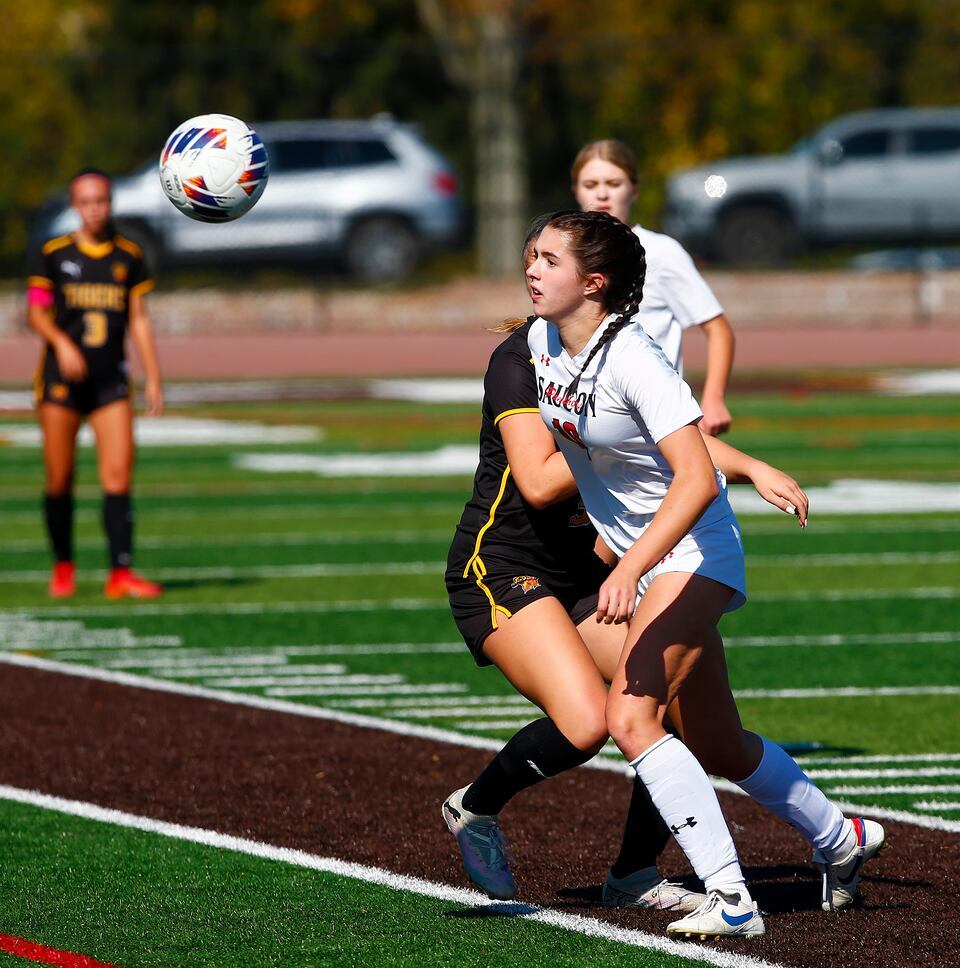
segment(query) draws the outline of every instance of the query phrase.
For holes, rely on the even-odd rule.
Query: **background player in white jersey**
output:
[[[682,339],[685,329],[698,326],[705,335],[709,344],[706,371],[700,402],[704,414],[699,427],[705,434],[722,434],[730,428],[731,418],[725,398],[734,356],[735,336],[721,305],[681,244],[672,238],[635,224],[632,228],[642,243],[646,254],[646,276],[642,301],[635,319],[658,344],[677,371],[683,374]],[[578,204],[585,211],[605,211],[626,224],[630,224],[630,211],[637,194],[637,164],[632,151],[619,140],[607,139],[588,143],[578,152],[571,169],[572,188]]]
[[[625,645],[607,697],[606,724],[707,889],[707,901],[696,911],[668,926],[668,933],[704,937],[763,934],[764,923],[749,894],[717,798],[703,768],[737,782],[745,792],[802,832],[816,849],[824,871],[823,908],[830,910],[853,903],[862,867],[884,844],[883,827],[870,820],[847,820],[781,748],[742,727],[730,688],[717,624],[722,614],[745,603],[745,574],[739,528],[726,497],[726,488],[696,427],[702,414],[688,387],[653,340],[640,327],[629,325],[640,303],[644,282],[644,251],[637,237],[626,225],[604,212],[564,212],[550,216],[536,242],[526,279],[538,318],[527,336],[537,376],[541,415],[567,459],[590,517],[602,538],[621,559],[599,591],[597,619],[609,623],[629,622]],[[667,709],[684,742],[665,732]]]
[[[108,539],[110,569],[104,592],[110,598],[153,598],[161,595],[162,588],[132,571],[133,514],[130,493],[134,453],[132,396],[125,356],[126,333],[131,334],[146,375],[147,412],[157,415],[163,411],[163,396],[151,325],[144,298],[154,286],[138,246],[113,232],[111,213],[111,183],[108,175],[96,169],[84,169],[70,181],[70,200],[82,223],[75,233],[48,241],[35,256],[28,284],[28,322],[45,344],[36,386],[38,413],[44,441],[45,485],[44,514],[55,562],[49,590],[53,597],[70,597],[75,591],[72,528],[76,437],[83,420],[88,418],[96,439],[99,478],[104,492],[103,520]]]

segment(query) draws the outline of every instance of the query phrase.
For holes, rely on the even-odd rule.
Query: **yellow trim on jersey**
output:
[[[73,240],[78,250],[89,258],[98,259],[104,258],[112,252],[114,248],[114,244],[113,240],[108,240],[101,243],[88,244],[77,240]]]
[[[473,554],[466,564],[462,577],[467,578],[475,559],[479,558],[480,545],[485,532],[492,526],[497,508],[503,497],[508,479],[511,472],[508,464],[503,474],[498,494],[491,506],[488,520],[478,533]]]
[[[115,245],[137,258],[143,258],[143,253],[141,247],[134,242],[122,236],[116,235],[113,241]]]
[[[497,604],[491,591],[483,581],[487,573],[486,568],[478,554],[472,560],[472,567],[477,585],[484,593],[491,605],[491,624],[494,630],[499,629],[498,613],[502,614],[508,619],[512,617],[512,613],[505,607]]]
[[[156,284],[154,280],[148,279],[137,284],[130,289],[130,295],[145,295],[154,289]]]
[[[494,425],[497,426],[500,421],[511,415],[523,413],[534,413],[539,414],[539,408],[515,408],[503,412],[494,418]]]
[[[48,241],[43,245],[41,250],[44,255],[48,255],[73,243],[73,238],[69,235],[57,237]]]
[[[53,281],[46,277],[40,276],[29,276],[27,280],[28,287],[36,287],[51,290],[55,289]]]

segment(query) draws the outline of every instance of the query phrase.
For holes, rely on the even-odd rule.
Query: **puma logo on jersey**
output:
[[[76,279],[80,278],[82,271],[81,266],[76,262],[68,260],[64,260],[61,264],[61,268],[64,273]]]
[[[541,583],[539,579],[533,576],[524,575],[514,577],[512,581],[512,589],[521,588],[525,596],[527,592],[541,587]]]

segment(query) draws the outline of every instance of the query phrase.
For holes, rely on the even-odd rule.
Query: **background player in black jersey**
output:
[[[104,494],[103,519],[109,545],[110,571],[104,590],[109,598],[160,596],[162,587],[137,575],[131,568],[133,517],[130,496],[134,449],[131,391],[125,357],[126,332],[130,332],[146,376],[145,393],[148,414],[159,415],[163,409],[163,395],[152,330],[144,299],[153,286],[138,245],[114,233],[111,216],[111,181],[103,171],[85,168],[70,181],[70,202],[81,218],[81,226],[75,233],[48,241],[36,256],[28,283],[28,322],[45,343],[36,386],[37,406],[44,444],[45,482],[45,518],[55,560],[49,591],[53,597],[68,597],[75,591],[72,531],[76,436],[84,418],[88,419],[95,435],[99,477]]]
[[[526,338],[532,318],[503,324],[511,335],[493,352],[484,380],[479,462],[472,495],[463,512],[449,553],[446,582],[455,621],[478,664],[496,664],[511,683],[547,714],[518,731],[471,785],[454,792],[443,805],[443,818],[456,837],[468,876],[492,897],[510,900],[516,891],[496,817],[510,799],[525,788],[590,760],[608,739],[605,718],[606,684],[614,674],[624,641],[622,629],[594,621],[599,587],[610,572],[594,551],[608,554],[583,512],[570,469],[539,416],[536,379]],[[690,912],[706,898],[661,878],[655,863],[670,835],[638,779],[634,789],[620,852],[603,887],[603,902],[608,906],[633,906]],[[806,497],[792,478],[712,438],[711,455],[732,482],[751,482],[766,500],[806,521]]]

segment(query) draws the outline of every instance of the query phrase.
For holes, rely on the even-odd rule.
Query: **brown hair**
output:
[[[621,141],[614,139],[605,139],[587,143],[580,149],[573,162],[571,169],[571,185],[575,189],[581,171],[586,164],[595,157],[615,165],[623,171],[634,185],[638,183],[637,164],[636,159],[630,148]]]
[[[532,245],[540,235],[546,223],[551,216],[547,213],[536,217],[531,221],[521,249],[522,266],[524,273],[532,261]],[[528,322],[536,317],[534,316],[514,317],[505,319],[490,329],[490,332],[511,334]]]
[[[646,268],[645,251],[636,234],[626,225],[606,212],[562,211],[551,215],[544,220],[540,230],[549,226],[564,234],[567,241],[568,250],[576,261],[580,275],[601,274],[608,280],[601,294],[601,304],[607,314],[618,314],[607,325],[603,333],[588,355],[579,373],[568,389],[569,394],[575,393],[584,370],[601,348],[613,339],[638,311],[641,300]]]

